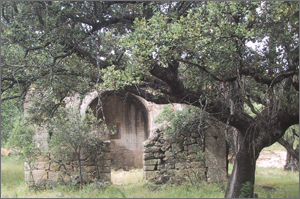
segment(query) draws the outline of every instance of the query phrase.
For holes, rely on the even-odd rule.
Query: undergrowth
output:
[[[225,194],[226,184],[221,184],[201,182],[199,188],[186,184],[179,186],[174,186],[168,185],[152,191],[145,186],[146,182],[143,178],[142,170],[140,169],[125,171],[112,171],[112,182],[116,184],[100,190],[88,185],[84,186],[82,190],[76,189],[75,187],[61,186],[52,189],[40,190],[30,190],[26,184],[24,178],[23,162],[19,160],[17,156],[13,156],[9,157],[1,157],[1,198],[7,197],[20,198],[18,197],[27,198],[103,198],[185,198],[223,198]],[[284,171],[283,169],[269,168],[256,168],[256,183],[254,187],[254,191],[257,192],[260,198],[270,198],[274,197],[279,198],[299,198],[299,172]],[[229,170],[232,170],[232,165],[229,165]]]

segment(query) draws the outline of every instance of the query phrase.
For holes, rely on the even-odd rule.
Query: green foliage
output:
[[[240,191],[241,193],[239,197],[240,198],[250,198],[252,194],[251,191],[253,191],[252,185],[250,181],[248,181],[244,183]]]
[[[29,172],[29,176],[31,180],[32,178],[32,171],[34,167],[36,158],[42,154],[41,150],[36,146],[38,145],[38,141],[35,137],[37,133],[34,128],[33,125],[29,124],[28,123],[24,117],[21,117],[16,123],[14,128],[11,133],[8,140],[7,145],[8,147],[18,151],[18,153],[22,159],[22,160],[26,162],[26,168]],[[29,182],[30,184],[34,182]]]
[[[164,105],[161,113],[155,118],[154,122],[157,123],[162,123],[164,121],[170,121],[173,117],[174,119],[175,113],[176,110],[172,109],[172,106],[170,105]]]
[[[117,130],[118,126],[116,125],[111,125],[113,126],[109,126],[109,133],[112,135],[116,134],[118,129]]]
[[[124,89],[127,85],[137,89],[141,87],[148,91],[148,86],[155,89],[154,95],[160,93],[164,88],[159,84],[153,87],[153,82],[147,82],[152,75],[151,71],[156,63],[160,68],[172,68],[170,63],[179,62],[178,71],[187,92],[198,91],[210,102],[218,101],[221,95],[235,99],[239,97],[244,108],[249,109],[246,104],[247,98],[254,106],[271,105],[273,102],[272,98],[280,99],[279,108],[292,107],[297,108],[298,97],[293,90],[276,92],[271,95],[271,88],[279,82],[284,73],[299,69],[296,59],[298,55],[298,2],[253,2],[249,1],[229,2],[137,2],[133,3],[115,2],[54,2],[50,3],[42,2],[2,2],[3,12],[1,19],[3,30],[1,37],[3,42],[2,55],[2,84],[5,89],[1,91],[11,95],[23,97],[29,87],[33,86],[40,91],[48,91],[50,100],[42,100],[45,106],[37,105],[34,112],[51,113],[46,116],[52,118],[52,111],[62,104],[60,100],[73,92],[77,92],[83,95],[96,87],[106,90]],[[236,81],[239,88],[235,92],[231,92],[229,86],[231,81]],[[260,50],[248,46],[250,42],[261,44]],[[297,71],[292,77],[297,82]],[[154,77],[166,81],[158,75]],[[248,109],[245,113],[253,115]],[[225,88],[220,88],[221,81]],[[19,81],[11,81],[14,77]],[[264,100],[256,100],[258,96]],[[229,99],[220,99],[227,102]]]
[[[8,140],[18,120],[20,120],[22,112],[19,109],[15,101],[9,101],[1,103],[1,146],[5,148],[6,143]]]
[[[194,132],[195,134],[196,132],[200,133],[205,130],[208,126],[207,122],[204,120],[207,119],[207,113],[206,113],[198,108],[193,106],[189,106],[185,107],[181,110],[176,109],[171,106],[173,105],[164,105],[163,110],[158,116],[155,120],[156,123],[163,123],[163,129],[166,134],[171,135],[172,138],[177,139],[181,134],[185,135],[189,135]]]
[[[120,189],[117,188],[114,188],[111,192],[110,198],[126,198],[125,193],[124,195],[124,191],[123,193]]]
[[[299,67],[297,63],[288,66],[286,57],[297,58],[299,39],[297,39],[299,24],[297,2],[290,3],[284,2],[258,2],[244,1],[232,2],[205,2],[188,10],[186,15],[179,17],[170,13],[160,12],[155,12],[152,18],[148,20],[144,18],[135,20],[135,31],[123,39],[121,43],[135,59],[134,65],[146,75],[152,69],[154,64],[158,64],[161,68],[170,68],[172,61],[179,61],[179,70],[185,78],[184,84],[187,90],[200,91],[210,100],[215,102],[217,96],[221,91],[225,95],[229,94],[232,99],[242,98],[242,107],[246,107],[246,113],[255,116],[249,109],[247,102],[250,97],[250,104],[261,111],[266,105],[271,106],[274,97],[280,101],[278,108],[297,106],[298,97],[293,90],[285,90],[270,92],[271,83],[266,83],[265,79],[275,80],[288,69],[297,71]],[[232,81],[231,78],[236,78],[240,88],[233,93],[228,91],[229,84],[224,83],[226,89],[222,91],[217,85],[221,82]],[[284,50],[283,46],[292,45],[295,51]],[[256,50],[251,43],[259,43],[261,50]],[[257,96],[264,100],[257,101]],[[297,79],[297,74],[291,76]]]
[[[50,135],[51,134],[49,142],[49,150],[51,162],[56,163],[65,168],[64,173],[70,176],[72,171],[68,170],[65,166],[71,162],[78,161],[79,165],[78,173],[80,178],[80,182],[81,188],[83,183],[81,163],[81,158],[84,153],[95,153],[96,155],[101,152],[103,145],[104,138],[102,138],[105,128],[104,124],[99,125],[100,121],[95,117],[90,109],[89,109],[85,115],[81,115],[78,110],[73,107],[69,107],[67,108],[59,108],[54,118],[52,118],[48,127]],[[97,161],[95,158],[95,166]]]
[[[140,79],[139,72],[134,70],[132,70],[134,69],[129,67],[124,70],[120,71],[121,70],[116,70],[116,66],[113,65],[101,70],[102,74],[103,74],[102,79],[104,81],[102,84],[98,85],[101,90],[117,90],[122,89],[126,86],[131,85],[138,84],[141,82]]]
[[[37,113],[50,113],[46,117],[52,117],[51,110],[56,110],[57,106],[61,106],[61,99],[68,96],[74,92],[84,95],[101,82],[101,70],[114,64],[119,65],[127,60],[125,58],[116,62],[122,53],[120,49],[116,44],[119,34],[124,34],[131,25],[129,23],[115,22],[123,19],[125,12],[132,12],[140,7],[140,3],[136,5],[128,5],[122,2],[109,4],[110,2],[57,2],[13,2],[5,1],[1,3],[2,7],[1,24],[2,29],[1,36],[1,93],[7,94],[1,100],[7,100],[13,98],[24,98],[26,91],[33,86],[38,91],[45,92],[39,104],[34,107],[34,112],[37,118],[43,117]],[[133,16],[139,12],[134,11]],[[131,79],[124,78],[129,82]],[[125,4],[119,6],[114,4]]]
[[[17,120],[15,126],[12,131],[12,132],[9,137],[7,144],[10,148],[14,148],[20,151],[20,153],[25,160],[29,162],[34,162],[35,158],[39,155],[40,155],[40,151],[36,148],[37,140],[33,137],[37,134],[33,126],[29,124],[26,124],[26,120],[23,116],[21,119]]]
[[[61,143],[60,146],[64,146],[70,144],[76,149],[82,145],[83,145],[89,136],[94,136],[100,139],[102,135],[97,129],[99,122],[96,117],[93,115],[91,110],[88,114],[81,115],[77,109],[72,107],[66,108],[59,108],[55,117],[51,121],[49,125],[49,131],[53,134],[50,141],[53,145]]]
[[[250,103],[253,105],[254,109],[256,112],[254,113],[252,112],[250,107],[246,104],[244,104],[244,109],[245,113],[249,114],[251,117],[255,118],[257,116],[256,113],[260,113],[264,108],[265,107],[261,104],[254,102]]]

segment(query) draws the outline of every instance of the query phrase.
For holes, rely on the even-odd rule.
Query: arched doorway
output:
[[[101,95],[101,103],[98,103],[98,97],[95,98],[89,105],[94,112],[94,113],[98,112],[98,118],[102,118],[106,123],[108,127],[109,131],[107,130],[105,134],[106,138],[111,141],[111,161],[113,167],[127,169],[135,167],[143,167],[142,158],[143,154],[142,147],[142,142],[148,138],[148,117],[147,110],[143,104],[138,98],[133,95],[127,93],[127,94],[111,92],[106,93]]]

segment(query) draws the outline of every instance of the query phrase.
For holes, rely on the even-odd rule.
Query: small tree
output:
[[[60,108],[57,113],[57,116],[52,119],[49,125],[50,139],[49,146],[51,157],[51,161],[57,164],[64,169],[65,174],[69,175],[71,183],[72,175],[72,171],[67,167],[71,162],[78,161],[79,166],[77,171],[79,172],[80,184],[81,189],[84,182],[83,176],[82,165],[82,156],[86,153],[93,151],[97,154],[101,149],[103,141],[102,136],[102,132],[104,132],[105,125],[99,125],[99,120],[93,115],[91,111],[84,115],[80,115],[79,111],[72,108]],[[98,174],[98,178],[100,178],[100,174],[97,167]],[[97,155],[94,158],[95,162],[97,159]]]
[[[33,179],[32,171],[35,167],[34,163],[35,163],[37,157],[41,155],[41,150],[37,147],[38,141],[35,137],[36,133],[33,126],[32,125],[27,123],[24,117],[23,117],[18,120],[17,121],[8,139],[7,144],[10,148],[15,148],[18,152],[21,158],[26,161],[27,166],[26,164],[27,169],[29,169],[29,178],[28,183],[29,181],[30,186],[32,186],[34,182],[34,177]]]

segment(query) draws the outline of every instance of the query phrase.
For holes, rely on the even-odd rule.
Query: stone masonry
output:
[[[106,124],[118,127],[116,135],[108,135],[105,149],[103,155],[98,162],[91,161],[93,152],[86,153],[82,157],[82,166],[84,181],[87,182],[110,181],[111,167],[115,165],[129,167],[142,166],[144,170],[144,178],[148,180],[152,178],[157,179],[158,183],[172,179],[186,178],[189,173],[197,173],[197,177],[202,180],[213,182],[218,182],[225,181],[227,177],[227,164],[225,134],[224,125],[220,124],[214,125],[200,133],[186,133],[174,139],[164,134],[160,129],[160,125],[154,122],[156,118],[162,110],[163,105],[158,105],[147,101],[137,96],[118,93],[102,93],[103,111],[106,117]],[[38,158],[31,166],[32,173],[30,174],[29,164],[25,163],[25,180],[29,183],[55,185],[60,181],[78,180],[78,161],[70,162],[65,168],[55,163],[49,164],[49,159]],[[85,113],[88,107],[96,110],[94,106],[98,101],[99,96],[97,92],[93,91],[80,101],[78,93],[65,99],[67,106],[73,106],[78,107],[81,113]],[[37,147],[43,150],[43,148],[47,149],[47,143],[48,133],[42,130],[36,129],[36,138],[43,141],[37,143]],[[26,110],[30,107],[35,91],[31,91],[26,100],[24,106],[24,116],[28,115]],[[175,109],[182,109],[185,105],[177,104],[172,104]],[[130,156],[123,154],[127,151]],[[211,120],[211,123],[217,123]]]
[[[73,161],[68,163],[64,165],[56,163],[50,163],[49,158],[43,158],[39,157],[35,162],[30,165],[26,162],[24,163],[25,177],[26,182],[31,185],[35,185],[40,187],[48,185],[49,186],[56,186],[59,182],[64,183],[72,182],[73,183],[79,183],[79,165],[78,161]],[[105,141],[103,147],[101,151],[87,151],[82,153],[81,160],[81,164],[83,180],[84,183],[102,182],[111,181],[111,164],[110,145],[110,141]],[[95,161],[95,156],[97,158]],[[29,173],[31,169],[31,174]]]
[[[152,181],[156,184],[161,184],[170,181],[177,181],[191,177],[202,181],[217,182],[227,181],[226,144],[223,128],[213,126],[202,133],[191,133],[190,135],[182,136],[172,140],[170,136],[165,136],[163,132],[158,129],[153,133],[149,139],[143,142],[143,164],[144,178],[148,180]]]

